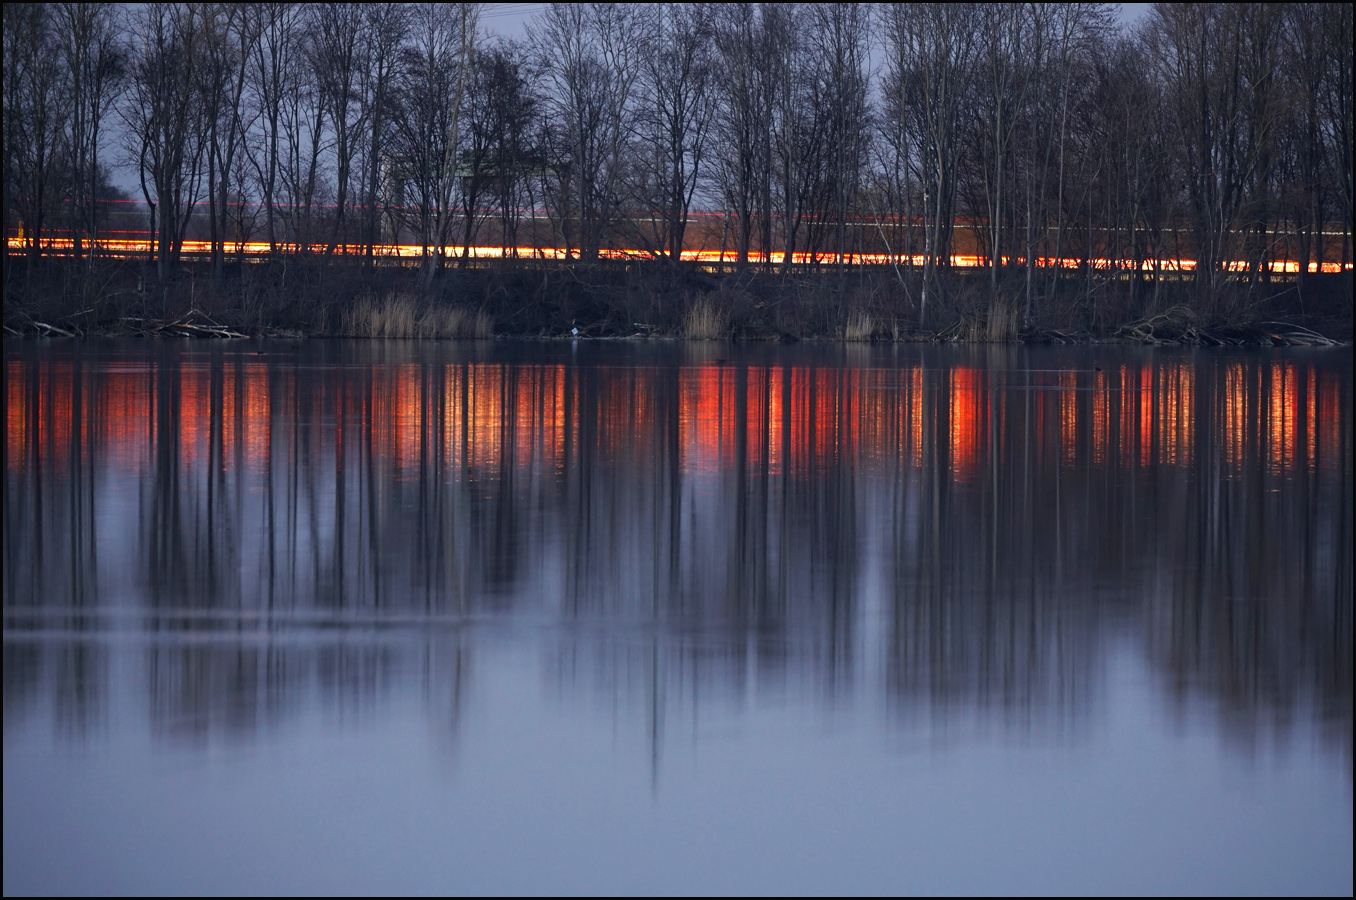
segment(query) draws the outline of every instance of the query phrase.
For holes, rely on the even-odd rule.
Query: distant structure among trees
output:
[[[845,267],[869,258],[918,275],[924,309],[942,274],[962,258],[1017,301],[1028,320],[1049,299],[1061,274],[1135,279],[1153,290],[1169,261],[1194,260],[1198,297],[1207,304],[1226,282],[1257,284],[1279,269],[1308,274],[1352,259],[1352,6],[1348,4],[1159,4],[1134,28],[1118,24],[1113,4],[551,4],[532,25],[524,43],[486,38],[479,28],[480,4],[328,3],[11,3],[3,6],[4,216],[11,247],[37,257],[58,241],[63,253],[90,260],[131,231],[164,278],[177,266],[188,238],[207,241],[215,272],[252,242],[272,255],[349,253],[374,261],[393,243],[417,245],[427,274],[467,260],[473,245],[504,247],[505,266],[546,246],[586,263],[618,248],[677,264],[685,250],[704,249],[740,268]],[[112,167],[134,172],[136,215],[110,219]]]

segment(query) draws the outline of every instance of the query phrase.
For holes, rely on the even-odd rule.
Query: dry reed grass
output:
[[[1018,338],[1018,316],[1016,304],[1005,298],[995,298],[990,307],[982,340],[993,343],[1013,342]]]
[[[694,302],[682,319],[682,335],[689,340],[719,340],[728,337],[731,325],[731,319],[728,312],[718,307],[703,297]]]
[[[1013,303],[1003,298],[997,298],[990,305],[985,313],[974,315],[963,315],[955,325],[939,333],[939,337],[949,340],[964,343],[1005,343],[1017,341],[1019,336],[1017,307]]]
[[[877,326],[875,318],[869,313],[863,310],[858,309],[850,311],[843,330],[843,341],[870,341],[874,336]]]
[[[493,320],[484,310],[472,313],[461,308],[449,306],[436,306],[421,302],[410,295],[394,293],[379,299],[366,295],[359,299],[343,317],[341,332],[344,336],[374,338],[489,338],[492,334]]]

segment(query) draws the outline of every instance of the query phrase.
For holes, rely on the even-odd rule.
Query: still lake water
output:
[[[5,893],[1181,892],[1351,894],[1353,888],[1352,351],[1212,352],[1128,348],[744,347],[641,343],[43,342],[5,342],[3,883]]]

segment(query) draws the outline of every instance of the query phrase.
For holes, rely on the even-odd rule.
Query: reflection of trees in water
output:
[[[60,606],[73,615],[82,607],[98,604],[96,513],[96,453],[87,440],[95,426],[91,416],[97,381],[78,355],[61,366],[28,366],[6,359],[6,447],[3,504],[3,588],[5,609],[16,606]]]
[[[656,642],[566,641],[550,668],[559,680],[606,692],[662,683],[676,697],[743,692],[748,679],[804,679],[829,692],[850,687],[867,639],[860,629],[868,596],[884,596],[887,689],[900,710],[993,709],[1020,716],[1071,716],[1094,702],[1110,635],[1136,628],[1172,691],[1202,690],[1245,732],[1261,718],[1281,722],[1308,704],[1351,739],[1351,431],[1349,374],[1291,358],[1183,357],[1098,369],[1043,371],[1002,350],[970,367],[924,354],[888,369],[721,362],[605,367],[442,359],[310,368],[213,350],[191,359],[163,347],[152,366],[122,371],[80,361],[8,362],[4,545],[6,718],[32,701],[33,683],[61,684],[69,719],[98,714],[108,662],[91,650],[78,661],[17,640],[21,628],[96,629],[131,596],[153,613],[137,626],[157,633],[146,665],[153,717],[169,734],[256,729],[323,695],[360,706],[424,666],[423,681],[465,685],[464,653],[434,654],[397,643],[329,647],[228,640],[227,633],[318,619],[351,627],[377,615],[459,617],[510,612],[657,630]],[[450,687],[432,704],[455,723],[464,687]],[[175,639],[207,631],[213,640],[204,646]]]
[[[1087,508],[1074,520],[1071,508],[1085,507],[1086,483],[1070,484],[1059,454],[1048,452],[1050,423],[1041,404],[1052,398],[1025,389],[957,403],[956,392],[928,391],[909,412],[922,421],[907,423],[906,431],[921,430],[921,465],[914,467],[904,455],[895,456],[894,492],[889,501],[893,622],[888,669],[889,685],[902,709],[922,703],[943,716],[951,709],[990,708],[1025,716],[1046,711],[1060,717],[1085,707],[1096,690],[1103,617],[1114,615],[1081,548],[1072,545],[1089,525]],[[951,435],[966,435],[965,441],[947,440]],[[987,451],[976,455],[975,443]]]
[[[144,655],[152,724],[158,734],[178,740],[206,741],[218,733],[247,733],[274,728],[309,707],[319,707],[323,714],[340,721],[370,717],[382,695],[401,675],[395,647],[382,642],[343,642],[265,643],[247,639],[208,644],[168,643],[151,646]]]
[[[454,737],[462,711],[470,670],[468,646],[459,634],[443,634],[429,640],[391,639],[367,633],[362,638],[304,635],[299,640],[243,634],[233,626],[208,637],[201,632],[187,639],[163,634],[141,649],[110,647],[100,642],[5,642],[6,722],[12,724],[48,692],[56,725],[63,735],[76,736],[102,724],[107,716],[111,658],[118,658],[120,670],[134,678],[149,704],[150,724],[156,734],[167,739],[204,744],[218,737],[279,729],[290,719],[312,711],[340,724],[374,719],[393,687],[406,692],[416,684],[438,733]]]
[[[1267,719],[1282,728],[1297,716],[1317,715],[1350,750],[1352,681],[1352,456],[1350,394],[1344,380],[1341,395],[1316,393],[1313,374],[1297,391],[1294,367],[1261,363],[1239,380],[1242,389],[1229,397],[1227,376],[1216,380],[1216,394],[1201,398],[1198,415],[1235,416],[1239,428],[1208,431],[1199,443],[1207,471],[1175,482],[1156,481],[1145,490],[1143,502],[1151,512],[1132,536],[1136,546],[1161,561],[1139,590],[1148,654],[1157,663],[1169,690],[1183,701],[1199,690],[1217,705],[1226,730],[1251,743]],[[1320,403],[1329,405],[1326,429],[1303,429],[1304,417],[1316,415]],[[1229,458],[1240,449],[1262,465],[1248,465]]]

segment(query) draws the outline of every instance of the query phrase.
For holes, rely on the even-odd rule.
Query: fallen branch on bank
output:
[[[1195,335],[1195,330],[1190,312],[1180,307],[1174,307],[1166,311],[1123,326],[1117,331],[1117,336],[1141,343],[1156,345],[1182,342]]]
[[[1192,313],[1180,306],[1121,327],[1116,337],[1150,345],[1187,344],[1218,346],[1338,346],[1340,342],[1300,325],[1281,322],[1264,322],[1255,324],[1231,326],[1227,325],[1207,329],[1199,325]]]
[[[1336,346],[1341,343],[1307,328],[1289,323],[1265,322],[1263,326],[1272,326],[1289,330],[1284,333],[1269,333],[1274,341],[1294,346]]]
[[[932,340],[939,343],[944,342],[956,342],[959,338],[965,321],[965,317],[961,316],[951,325],[937,332],[932,336]]]
[[[1052,342],[1062,344],[1069,344],[1078,343],[1076,338],[1062,331],[1053,328],[1049,328],[1041,332],[1041,336]]]
[[[216,323],[197,310],[191,311],[173,320],[154,320],[135,317],[123,317],[121,321],[142,335],[167,335],[185,337],[224,338],[246,338],[247,335]],[[192,321],[196,318],[200,318],[205,321]]]

